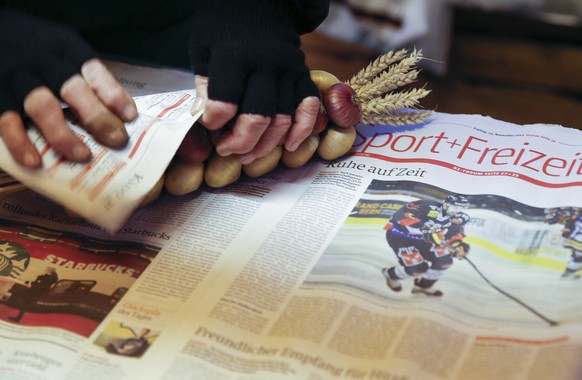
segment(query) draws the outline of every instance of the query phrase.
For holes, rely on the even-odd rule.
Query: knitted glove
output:
[[[202,0],[197,2],[191,44],[191,59],[195,74],[209,77],[208,95],[210,99],[223,101],[239,105],[239,112],[272,116],[278,113],[292,115],[298,104],[306,97],[319,95],[317,89],[311,80],[309,70],[306,66],[304,54],[300,49],[300,41],[299,34],[301,19],[297,10],[290,2],[283,0]]]
[[[23,102],[28,93],[35,88],[42,86],[48,86],[58,98],[62,84],[79,71],[83,63],[97,55],[87,43],[73,31],[60,25],[42,20],[18,11],[4,9],[0,11],[0,67],[0,115],[9,109],[23,113]]]

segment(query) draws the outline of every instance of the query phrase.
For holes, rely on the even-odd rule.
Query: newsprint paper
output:
[[[279,168],[261,178],[243,178],[233,185],[219,189],[204,188],[181,198],[167,194],[148,206],[137,210],[112,234],[97,223],[67,215],[59,205],[33,191],[14,192],[0,198],[0,376],[1,380],[56,379],[264,379],[475,380],[482,379],[533,380],[582,378],[582,201],[582,132],[558,126],[510,124],[481,116],[434,113],[424,125],[401,127],[360,125],[353,149],[344,157],[332,162],[314,159],[302,169]]]
[[[130,141],[122,150],[109,149],[97,143],[92,136],[80,127],[71,111],[64,110],[68,125],[90,149],[93,157],[89,163],[73,163],[65,160],[47,142],[39,130],[31,125],[27,132],[30,139],[41,155],[43,164],[41,169],[26,170],[14,161],[3,141],[0,138],[0,167],[30,188],[64,205],[70,210],[110,230],[118,229],[139,205],[164,172],[175,153],[184,136],[202,112],[204,102],[197,98],[193,89],[175,87],[174,91],[159,91],[152,94],[153,89],[162,89],[159,79],[167,79],[168,85],[174,85],[176,78],[191,85],[193,81],[185,81],[181,72],[126,65],[118,62],[109,62],[110,68],[134,98],[138,111],[138,117],[126,126]]]

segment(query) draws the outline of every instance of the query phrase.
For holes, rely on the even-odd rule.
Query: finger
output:
[[[236,116],[239,107],[235,104],[214,100],[207,100],[204,109],[200,122],[203,125],[208,129],[214,131],[223,127],[232,119]]]
[[[238,111],[238,107],[236,104],[215,100],[208,100],[208,77],[200,75],[194,75],[194,82],[196,86],[196,97],[207,100],[204,106],[204,111],[199,121],[207,129],[211,131],[215,131],[220,129],[234,117]]]
[[[255,146],[271,121],[271,118],[262,115],[252,114],[243,114],[238,117],[231,131],[228,132],[221,136],[217,142],[216,149],[217,153],[222,156],[227,156],[234,153],[237,154],[242,154],[250,152]]]
[[[29,168],[37,168],[41,166],[41,158],[37,151],[28,137],[22,120],[19,114],[14,111],[5,111],[0,117],[0,136],[4,141],[7,148],[15,160],[20,164]]]
[[[129,138],[123,121],[109,111],[97,96],[89,85],[81,75],[75,75],[65,82],[61,88],[61,97],[71,108],[78,116],[83,127],[94,136],[95,140],[104,145],[116,149],[124,147],[127,143]]]
[[[271,116],[275,115],[276,105],[276,96],[275,81],[270,74],[257,73],[249,77],[246,88],[240,111],[241,115],[237,118],[232,128],[232,131],[222,138],[217,146],[217,152],[221,155],[228,155],[233,153],[240,154],[244,154],[250,152],[257,144],[266,129],[271,122]]]
[[[83,64],[81,71],[83,77],[90,87],[97,95],[101,102],[117,116],[126,121],[131,121],[137,117],[137,108],[132,98],[119,83],[103,63],[98,59],[91,59]]]
[[[208,100],[208,77],[199,75],[195,75],[196,97],[199,98],[206,99],[203,113],[199,121],[203,126],[212,131],[215,131],[221,128],[231,120],[235,116],[238,111],[238,106],[235,104],[222,101],[212,100]]]
[[[208,77],[199,75],[195,75],[195,81],[196,97],[202,97],[200,98],[208,99]]]
[[[9,109],[12,109],[21,112],[25,111],[23,107],[24,100],[28,95],[31,92],[36,88],[44,86],[43,80],[33,73],[25,69],[20,69],[13,73],[12,74],[9,80],[12,91],[9,95],[13,95],[13,99],[10,100],[11,105],[16,107]]]
[[[257,144],[250,152],[241,156],[241,162],[245,165],[249,164],[255,160],[264,156],[271,152],[277,145],[282,145],[286,134],[292,123],[292,119],[290,115],[277,114],[273,118]]]
[[[48,143],[58,152],[71,161],[82,162],[88,161],[91,157],[91,152],[85,145],[72,131],[66,124],[63,112],[59,101],[47,87],[39,87],[30,92],[24,100],[24,110],[30,117],[43,134]]]
[[[301,101],[296,111],[294,122],[289,131],[285,140],[285,148],[290,151],[295,151],[301,142],[303,142],[312,132],[319,109],[319,98],[315,96],[309,96]]]

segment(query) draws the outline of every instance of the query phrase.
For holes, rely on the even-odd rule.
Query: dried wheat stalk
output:
[[[431,111],[418,111],[416,110],[407,112],[397,111],[392,113],[378,114],[370,114],[362,116],[362,121],[363,123],[372,125],[379,124],[385,125],[400,126],[418,124],[422,123],[431,113]]]
[[[430,91],[423,88],[417,88],[399,92],[392,92],[387,94],[382,97],[377,97],[366,102],[362,102],[361,107],[362,114],[375,113],[384,113],[405,108],[414,108],[420,103],[420,99],[424,98]]]
[[[356,91],[360,99],[364,101],[370,99],[380,96],[400,87],[410,84],[416,81],[420,71],[414,68],[418,61],[422,60],[422,53],[415,51],[408,56],[404,58],[399,62],[389,67],[388,70],[381,73],[366,84],[359,87]]]
[[[402,49],[396,52],[392,51],[380,56],[363,69],[361,70],[347,82],[355,91],[361,86],[365,84],[370,80],[388,68],[392,64],[401,60],[407,53],[406,49]]]
[[[367,124],[387,124],[400,126],[420,123],[430,115],[431,111],[420,111],[416,109],[421,99],[428,95],[431,91],[424,88],[415,88],[401,89],[404,87],[410,85],[416,81],[420,72],[416,67],[417,63],[423,58],[422,52],[415,50],[408,52],[405,48],[395,52],[391,51],[380,56],[346,82],[354,89],[360,103],[361,117],[361,122]]]

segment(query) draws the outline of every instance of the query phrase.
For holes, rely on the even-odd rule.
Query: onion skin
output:
[[[319,145],[320,139],[320,135],[312,135],[302,142],[295,151],[291,152],[284,149],[281,160],[286,167],[291,168],[298,168],[306,164],[314,155]]]
[[[341,127],[330,125],[322,135],[317,151],[320,157],[326,160],[334,160],[346,154],[352,147],[356,138],[356,130],[355,126],[349,127]]]
[[[204,162],[210,155],[214,147],[214,144],[211,139],[208,130],[203,126],[196,122],[187,133],[177,151],[177,155],[186,162],[194,164]]]
[[[190,193],[198,189],[202,184],[204,180],[204,175],[205,167],[204,163],[189,163],[177,158],[170,165],[166,172],[165,189],[171,194],[179,196]]]
[[[321,133],[327,127],[329,120],[329,118],[326,110],[322,102],[322,99],[320,99],[319,111],[316,117],[315,123],[312,131],[312,135],[317,135]]]
[[[213,153],[206,163],[206,166],[204,174],[204,180],[207,185],[214,188],[221,188],[233,183],[240,178],[242,170],[242,164],[238,155],[221,156],[216,153]]]
[[[283,148],[281,145],[277,145],[269,154],[255,160],[251,164],[243,165],[242,169],[245,174],[250,177],[256,178],[261,176],[271,171],[276,168],[279,163],[283,152]]]
[[[331,120],[338,126],[346,128],[355,126],[360,120],[361,116],[361,112],[357,95],[354,89],[346,83],[340,82],[331,86],[323,96],[323,103]]]
[[[333,85],[341,81],[334,75],[326,71],[322,70],[311,70],[310,73],[311,80],[315,83],[320,93],[323,94]]]

